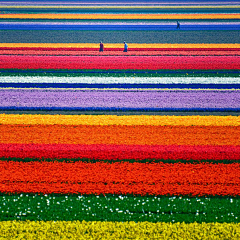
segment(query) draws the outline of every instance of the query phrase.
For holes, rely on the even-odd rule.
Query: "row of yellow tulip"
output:
[[[34,239],[37,237],[37,239],[115,239],[173,239],[230,239],[232,240],[240,238],[240,223],[236,224],[232,223],[192,223],[188,224],[184,223],[166,223],[160,222],[156,223],[144,222],[110,222],[62,221],[4,221],[0,223],[0,236],[5,239]]]
[[[240,116],[170,116],[138,115],[121,116],[113,115],[45,115],[17,114],[0,114],[0,124],[8,124],[13,125],[17,124],[36,125],[76,125],[126,125],[130,126],[134,125],[163,126],[240,126]]]
[[[209,13],[211,14],[2,14],[1,17],[3,19],[119,19],[117,20],[124,19],[140,19],[144,20],[145,19],[160,20],[177,19],[175,20],[184,19],[240,19],[240,14],[213,14]]]
[[[183,48],[240,48],[240,44],[223,44],[225,43],[217,44],[212,43],[208,44],[175,44],[153,43],[143,43],[145,44],[137,43],[128,43],[130,49],[131,48],[164,48],[168,49]],[[96,43],[0,43],[0,48],[53,48],[98,48],[100,44]],[[106,43],[104,44],[105,48],[122,48],[123,43]]]

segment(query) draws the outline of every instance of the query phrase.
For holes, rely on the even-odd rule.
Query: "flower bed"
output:
[[[30,193],[37,193],[90,194],[118,194],[151,195],[165,195],[176,196],[180,195],[197,196],[205,196],[209,195],[214,196],[239,196],[240,188],[239,172],[240,167],[239,163],[225,164],[209,164],[205,163],[193,164],[189,164],[177,163],[173,164],[161,163],[131,163],[127,162],[123,163],[87,163],[77,162],[73,163],[57,162],[33,162],[25,163],[19,162],[5,161],[0,163],[1,172],[0,181],[0,191],[4,193],[17,193],[21,192]]]
[[[142,48],[138,49],[135,48],[129,49],[128,53],[124,52],[122,48],[115,49],[111,48],[105,48],[103,52],[99,52],[99,48],[95,48],[83,49],[79,48],[73,49],[48,49],[48,48],[41,50],[30,50],[27,48],[21,48],[17,50],[8,49],[2,51],[0,47],[0,55],[10,55],[39,56],[43,55],[48,56],[127,56],[184,56],[240,56],[240,51],[238,50],[228,49],[228,51],[224,50],[216,50],[212,49],[208,50],[208,49],[204,50],[192,49],[185,50],[181,49],[165,49],[161,50],[157,49],[146,49]]]
[[[35,56],[1,55],[0,58],[1,64],[1,68],[8,69],[148,69],[152,70],[165,69],[235,69],[240,69],[240,56],[167,56],[97,56]]]
[[[113,110],[132,111],[130,110],[155,111],[239,111],[240,95],[240,89],[223,89],[219,91],[214,89],[152,89],[146,88],[142,89],[134,88],[133,89],[123,88],[116,89],[112,88],[106,89],[102,85],[102,89],[93,89],[49,88],[48,89],[42,88],[25,89],[13,88],[4,88],[0,89],[0,109],[5,110],[9,109],[30,110],[104,110],[108,111]]]
[[[4,221],[1,225],[1,235],[8,238],[11,238],[17,235],[26,238],[36,237],[37,238],[78,238],[91,239],[95,238],[104,239],[123,239],[130,238],[134,235],[135,237],[144,238],[154,237],[159,238],[180,238],[185,237],[188,239],[195,239],[199,237],[206,238],[213,238],[217,236],[223,239],[238,239],[240,235],[239,232],[239,223],[236,224],[232,223],[192,223],[188,224],[184,223],[170,223],[160,222],[156,223],[144,222],[107,222],[93,221],[91,222],[83,221],[20,221]]]
[[[108,126],[66,125],[20,125],[0,125],[0,130],[2,133],[0,136],[0,143],[7,143],[44,144],[105,144],[128,145],[156,145],[156,143],[159,145],[218,145],[239,146],[239,126],[113,126]]]
[[[192,146],[180,145],[121,145],[92,144],[90,145],[68,144],[18,144],[0,143],[0,157],[6,159],[12,159],[18,161],[39,161],[43,160],[68,161],[85,161],[89,162],[102,161],[129,161],[133,162],[137,161],[146,162],[152,161],[159,162],[157,161],[176,162],[178,160],[182,162],[205,161],[217,162],[222,161],[228,163],[240,160],[240,147],[236,146],[220,145],[221,146],[211,145],[196,145]]]
[[[139,50],[145,51],[154,50],[161,50],[174,51],[178,50],[181,51],[185,50],[202,51],[218,51],[216,50],[223,51],[240,51],[240,44],[238,43],[179,43],[144,43],[129,43],[129,48]],[[23,43],[21,42],[15,43],[5,42],[0,44],[0,50],[47,50],[45,51],[53,50],[82,51],[80,50],[99,49],[99,43],[88,43],[84,42],[78,43],[50,43],[52,42],[44,43],[39,43],[27,42]],[[109,50],[123,49],[123,43],[104,43],[105,48]]]
[[[179,225],[187,223],[209,223],[213,224],[216,220],[219,223],[239,223],[239,209],[238,207],[240,199],[237,197],[219,197],[215,196],[201,197],[173,196],[174,197],[160,196],[144,196],[122,195],[101,195],[53,194],[30,194],[23,193],[0,196],[0,202],[2,206],[2,213],[0,217],[1,221],[13,220],[32,221],[69,221],[69,225],[73,221],[81,221],[86,220],[85,224],[90,223],[89,221],[105,221],[106,225],[110,221],[114,221],[116,225],[122,222],[133,221],[139,224],[146,222],[144,224],[165,222],[166,223],[178,223]]]
[[[125,8],[121,8],[121,14],[114,14],[101,6],[107,14],[95,13],[79,14],[78,4],[67,9],[56,6],[49,7],[28,5],[23,8],[14,5],[1,15],[0,28],[10,29],[22,28],[26,30],[0,30],[4,33],[0,50],[0,236],[9,239],[22,238],[31,239],[35,238],[52,239],[66,238],[81,239],[126,239],[130,238],[171,239],[194,239],[199,238],[240,239],[239,217],[240,185],[240,133],[239,108],[240,45],[236,43],[239,14],[234,13],[236,6],[226,6],[211,5],[211,14],[208,8],[201,8],[201,14],[191,12],[195,6],[174,6],[174,14],[169,8],[161,7],[169,12],[156,14],[155,5],[150,14],[140,14],[144,6],[139,9],[134,7],[132,14],[123,14]],[[129,52],[123,52],[123,40],[129,43]],[[99,52],[99,41],[104,41],[104,52]],[[174,29],[177,18],[181,23],[181,29]],[[162,23],[162,19],[170,19],[171,23]],[[37,12],[26,14],[28,8]],[[167,29],[159,31],[163,25]],[[215,30],[208,32],[206,28]]]
[[[31,114],[0,114],[0,124],[15,125],[19,124],[40,125],[85,125],[92,126],[90,125],[108,126],[112,125],[133,126],[133,125],[138,126],[144,125],[147,126],[240,126],[240,116],[171,116],[149,115],[125,115],[121,116],[117,115],[52,115],[48,114],[44,115],[38,114],[37,115]]]
[[[225,13],[215,14],[208,13],[210,14],[169,14],[116,14],[34,14],[28,13],[30,14],[5,14],[0,17],[3,19],[33,19],[31,20],[38,19],[85,19],[103,19],[101,20],[110,19],[155,19],[168,19],[180,20],[187,19],[233,19],[235,20],[240,19],[240,14],[234,13],[229,14]]]

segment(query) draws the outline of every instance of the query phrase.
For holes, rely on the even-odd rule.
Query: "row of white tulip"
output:
[[[115,83],[122,84],[160,84],[210,84],[208,83],[217,84],[236,84],[240,83],[240,77],[57,77],[35,76],[28,76],[24,77],[14,76],[1,76],[0,81],[2,83],[76,83],[99,84],[117,84]]]

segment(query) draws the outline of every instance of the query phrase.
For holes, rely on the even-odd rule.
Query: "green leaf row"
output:
[[[240,159],[234,160],[213,160],[209,159],[197,160],[193,160],[179,159],[175,160],[171,159],[145,159],[141,160],[135,159],[119,159],[115,160],[101,159],[79,158],[70,158],[72,159],[67,158],[63,158],[55,159],[57,158],[52,159],[48,158],[26,158],[2,157],[1,159],[0,157],[0,161],[5,161],[26,162],[75,162],[80,162],[91,163],[102,162],[107,163],[126,162],[133,163],[137,162],[144,163],[161,163],[159,162],[166,163],[189,163],[193,164],[206,163],[216,164],[223,163],[225,164],[240,163]]]
[[[52,69],[46,70],[27,70],[5,69],[0,69],[0,76],[39,76],[62,77],[240,77],[240,71],[236,70],[220,70],[216,71],[200,70],[158,70],[159,71],[149,70],[144,71],[142,70],[85,70],[50,70]]]
[[[12,220],[53,221],[71,221],[75,220],[96,221],[131,221],[140,222],[144,221],[155,222],[180,222],[191,223],[196,222],[200,223],[205,222],[217,222],[238,223],[240,218],[240,197],[187,197],[147,196],[121,195],[67,195],[53,194],[47,195],[39,194],[16,194],[12,195],[2,194],[0,197],[0,221]]]

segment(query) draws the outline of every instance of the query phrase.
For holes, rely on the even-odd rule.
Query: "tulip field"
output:
[[[232,239],[240,239],[240,37],[240,6],[238,1],[189,1],[171,0],[166,2],[126,0],[92,1],[24,1],[0,1],[0,239]],[[98,51],[101,40],[105,46],[103,52]],[[128,46],[128,51],[124,52],[124,40]],[[181,28],[176,28],[178,20]]]

